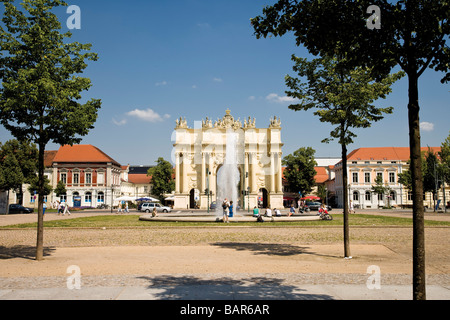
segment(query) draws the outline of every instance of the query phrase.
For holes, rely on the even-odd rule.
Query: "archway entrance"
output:
[[[258,199],[258,206],[262,208],[267,208],[268,206],[268,192],[265,188],[261,188],[260,190],[259,188]]]
[[[190,194],[190,198],[189,207],[190,209],[194,209],[198,207],[198,205],[199,197],[200,193],[198,189],[191,189]]]

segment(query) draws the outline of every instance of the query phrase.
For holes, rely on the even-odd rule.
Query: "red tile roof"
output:
[[[44,166],[47,168],[51,167],[53,163],[53,161],[58,151],[45,151],[44,154]]]
[[[119,166],[120,164],[102,151],[96,147],[91,145],[74,145],[72,146],[68,145],[61,146],[53,160],[54,162],[61,163],[106,163],[111,162]]]
[[[410,147],[379,147],[377,148],[361,148],[354,150],[347,155],[347,160],[354,160],[352,161],[363,160],[370,161],[379,160],[377,161],[387,160],[408,161],[410,158]],[[439,147],[430,147],[435,153],[439,152],[441,148]],[[428,151],[428,147],[423,147],[420,149],[424,152]]]
[[[325,167],[315,167],[314,169],[316,170],[317,174],[315,175],[315,179],[316,183],[323,183],[329,179],[329,177],[327,171]]]
[[[151,178],[151,176],[147,176],[146,174],[128,174],[128,181],[135,184],[150,184]]]

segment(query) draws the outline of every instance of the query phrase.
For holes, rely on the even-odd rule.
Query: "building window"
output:
[[[92,173],[86,173],[86,184],[91,184],[92,182]]]
[[[97,184],[99,185],[103,185],[105,182],[105,176],[104,172],[99,172],[97,176]]]
[[[67,196],[68,195],[64,194],[59,196],[60,200],[60,202],[67,202]]]
[[[79,173],[74,173],[73,176],[73,184],[79,184]]]
[[[356,191],[354,191],[353,194],[353,201],[359,201],[359,193]]]
[[[367,172],[365,174],[365,183],[370,183],[370,174],[371,173]]]
[[[395,183],[395,173],[393,172],[389,172],[389,183]]]
[[[367,201],[371,201],[371,192],[370,191],[366,191],[365,194],[365,200]]]
[[[391,199],[392,201],[396,201],[396,192],[395,191],[391,191],[390,194]]]
[[[381,176],[381,179],[383,179],[383,173],[381,172],[377,172],[377,177]]]
[[[412,201],[413,199],[413,195],[412,191],[408,191],[408,193],[407,197],[408,201]]]
[[[378,200],[381,201],[383,200],[383,194],[378,194]]]
[[[353,183],[358,183],[358,172],[357,174],[356,172],[352,174],[352,179]]]
[[[61,181],[65,184],[67,184],[67,174],[65,173],[61,173],[60,176],[60,181]]]
[[[92,194],[91,192],[87,192],[85,195],[85,202],[89,203],[92,202]]]
[[[99,192],[97,198],[97,202],[103,203],[105,198],[104,199],[104,194],[103,192]]]

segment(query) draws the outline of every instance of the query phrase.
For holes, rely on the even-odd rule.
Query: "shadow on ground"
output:
[[[309,293],[305,290],[295,286],[285,283],[285,280],[265,277],[252,277],[240,279],[235,279],[227,277],[223,277],[215,279],[204,279],[192,276],[181,276],[163,275],[165,276],[148,277],[144,276],[138,278],[149,281],[148,290],[155,290],[152,293],[156,299],[165,300],[333,300],[332,296],[325,294],[321,294]]]
[[[261,255],[288,256],[300,255],[304,254],[330,258],[343,258],[337,255],[330,255],[322,254],[315,252],[308,251],[311,247],[303,247],[294,245],[286,244],[255,243],[224,242],[218,242],[211,245],[217,246],[228,249],[234,249],[238,251],[250,251],[256,254]]]
[[[4,260],[16,258],[20,258],[32,260],[36,258],[36,246],[30,246],[16,245],[18,246],[8,247],[0,246],[0,260]],[[52,247],[45,247],[43,252],[44,256],[50,256],[56,249]]]

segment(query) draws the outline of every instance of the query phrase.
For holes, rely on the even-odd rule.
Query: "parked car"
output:
[[[213,201],[210,205],[210,210],[215,210],[217,206],[216,201]]]
[[[16,204],[13,204],[9,205],[9,214],[29,214],[34,212],[34,209],[25,207],[21,206],[23,205]]]
[[[320,206],[323,204],[319,202],[306,202],[305,207],[305,209],[308,208],[311,210],[319,210]],[[333,209],[329,206],[326,206],[326,207],[328,211],[332,210]]]
[[[153,212],[153,209],[156,208],[157,212],[165,212],[163,213],[171,212],[172,210],[171,208],[166,206],[163,206],[159,203],[148,203],[148,202],[142,204],[140,211],[148,213]]]

